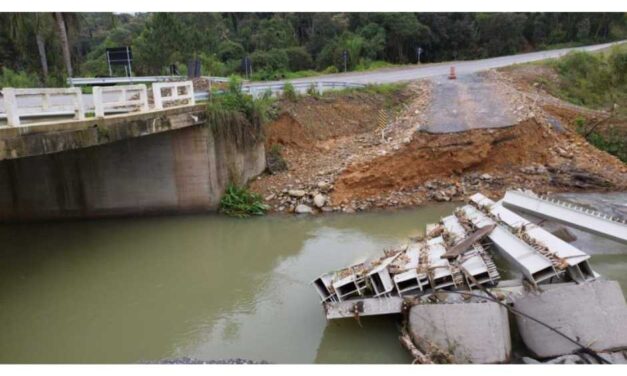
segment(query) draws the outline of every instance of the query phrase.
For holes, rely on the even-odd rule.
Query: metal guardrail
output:
[[[185,76],[139,76],[135,77],[107,77],[85,78],[68,78],[67,81],[68,85],[72,86],[93,85],[105,85],[124,84],[147,83],[161,82],[178,81],[184,81],[189,79]],[[214,82],[228,82],[228,77],[203,76],[202,78],[208,79]]]

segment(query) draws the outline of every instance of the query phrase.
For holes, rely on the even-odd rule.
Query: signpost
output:
[[[106,48],[106,54],[109,71],[109,75],[113,77],[112,65],[121,65],[125,67],[125,76],[130,77],[132,74],[132,51],[130,47],[126,45],[126,47]]]
[[[347,72],[347,67],[348,55],[348,51],[346,50],[343,51],[344,68],[344,72]]]
[[[247,79],[250,79],[252,75],[252,62],[249,56],[245,56],[242,62],[242,63]]]

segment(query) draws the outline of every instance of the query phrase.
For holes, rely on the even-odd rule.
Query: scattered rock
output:
[[[325,181],[319,181],[317,184],[318,189],[322,192],[326,193],[326,192],[330,191],[331,187],[331,184]]]
[[[295,213],[300,214],[313,214],[314,212],[312,208],[304,204],[298,204],[295,209]]]
[[[303,190],[289,190],[288,193],[289,196],[298,198],[302,197],[306,195],[306,192]]]
[[[316,207],[321,208],[325,205],[327,199],[326,196],[325,196],[321,194],[318,194],[314,196],[313,200],[314,204]]]

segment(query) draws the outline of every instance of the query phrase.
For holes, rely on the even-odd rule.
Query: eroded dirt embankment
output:
[[[315,211],[342,211],[349,212],[374,208],[413,206],[429,201],[461,200],[478,191],[495,197],[512,188],[532,189],[538,192],[627,190],[627,166],[614,157],[591,146],[575,130],[575,120],[579,115],[589,118],[590,114],[573,115],[547,105],[530,102],[523,95],[505,96],[513,104],[522,120],[513,126],[491,129],[473,129],[465,132],[433,134],[420,131],[428,120],[431,89],[429,81],[420,81],[410,85],[397,99],[404,101],[387,121],[383,131],[379,127],[382,109],[386,108],[384,99],[365,96],[320,101],[310,98],[289,104],[289,110],[266,128],[268,151],[275,145],[280,145],[289,170],[259,177],[252,185],[253,190],[262,194],[275,212],[292,212],[305,205]]]

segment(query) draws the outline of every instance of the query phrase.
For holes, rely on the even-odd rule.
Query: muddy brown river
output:
[[[309,282],[319,274],[380,253],[384,247],[394,245],[422,232],[425,225],[451,213],[456,204],[441,204],[410,210],[352,215],[330,215],[311,217],[274,216],[242,220],[215,215],[182,216],[9,225],[0,225],[0,363],[133,363],[187,357],[205,360],[240,358],[278,363],[407,363],[411,360],[398,341],[397,322],[391,317],[361,318],[361,326],[354,320],[326,322],[317,296]],[[617,280],[627,289],[627,248],[608,242],[599,250],[583,249],[593,254],[592,266],[604,276]]]

